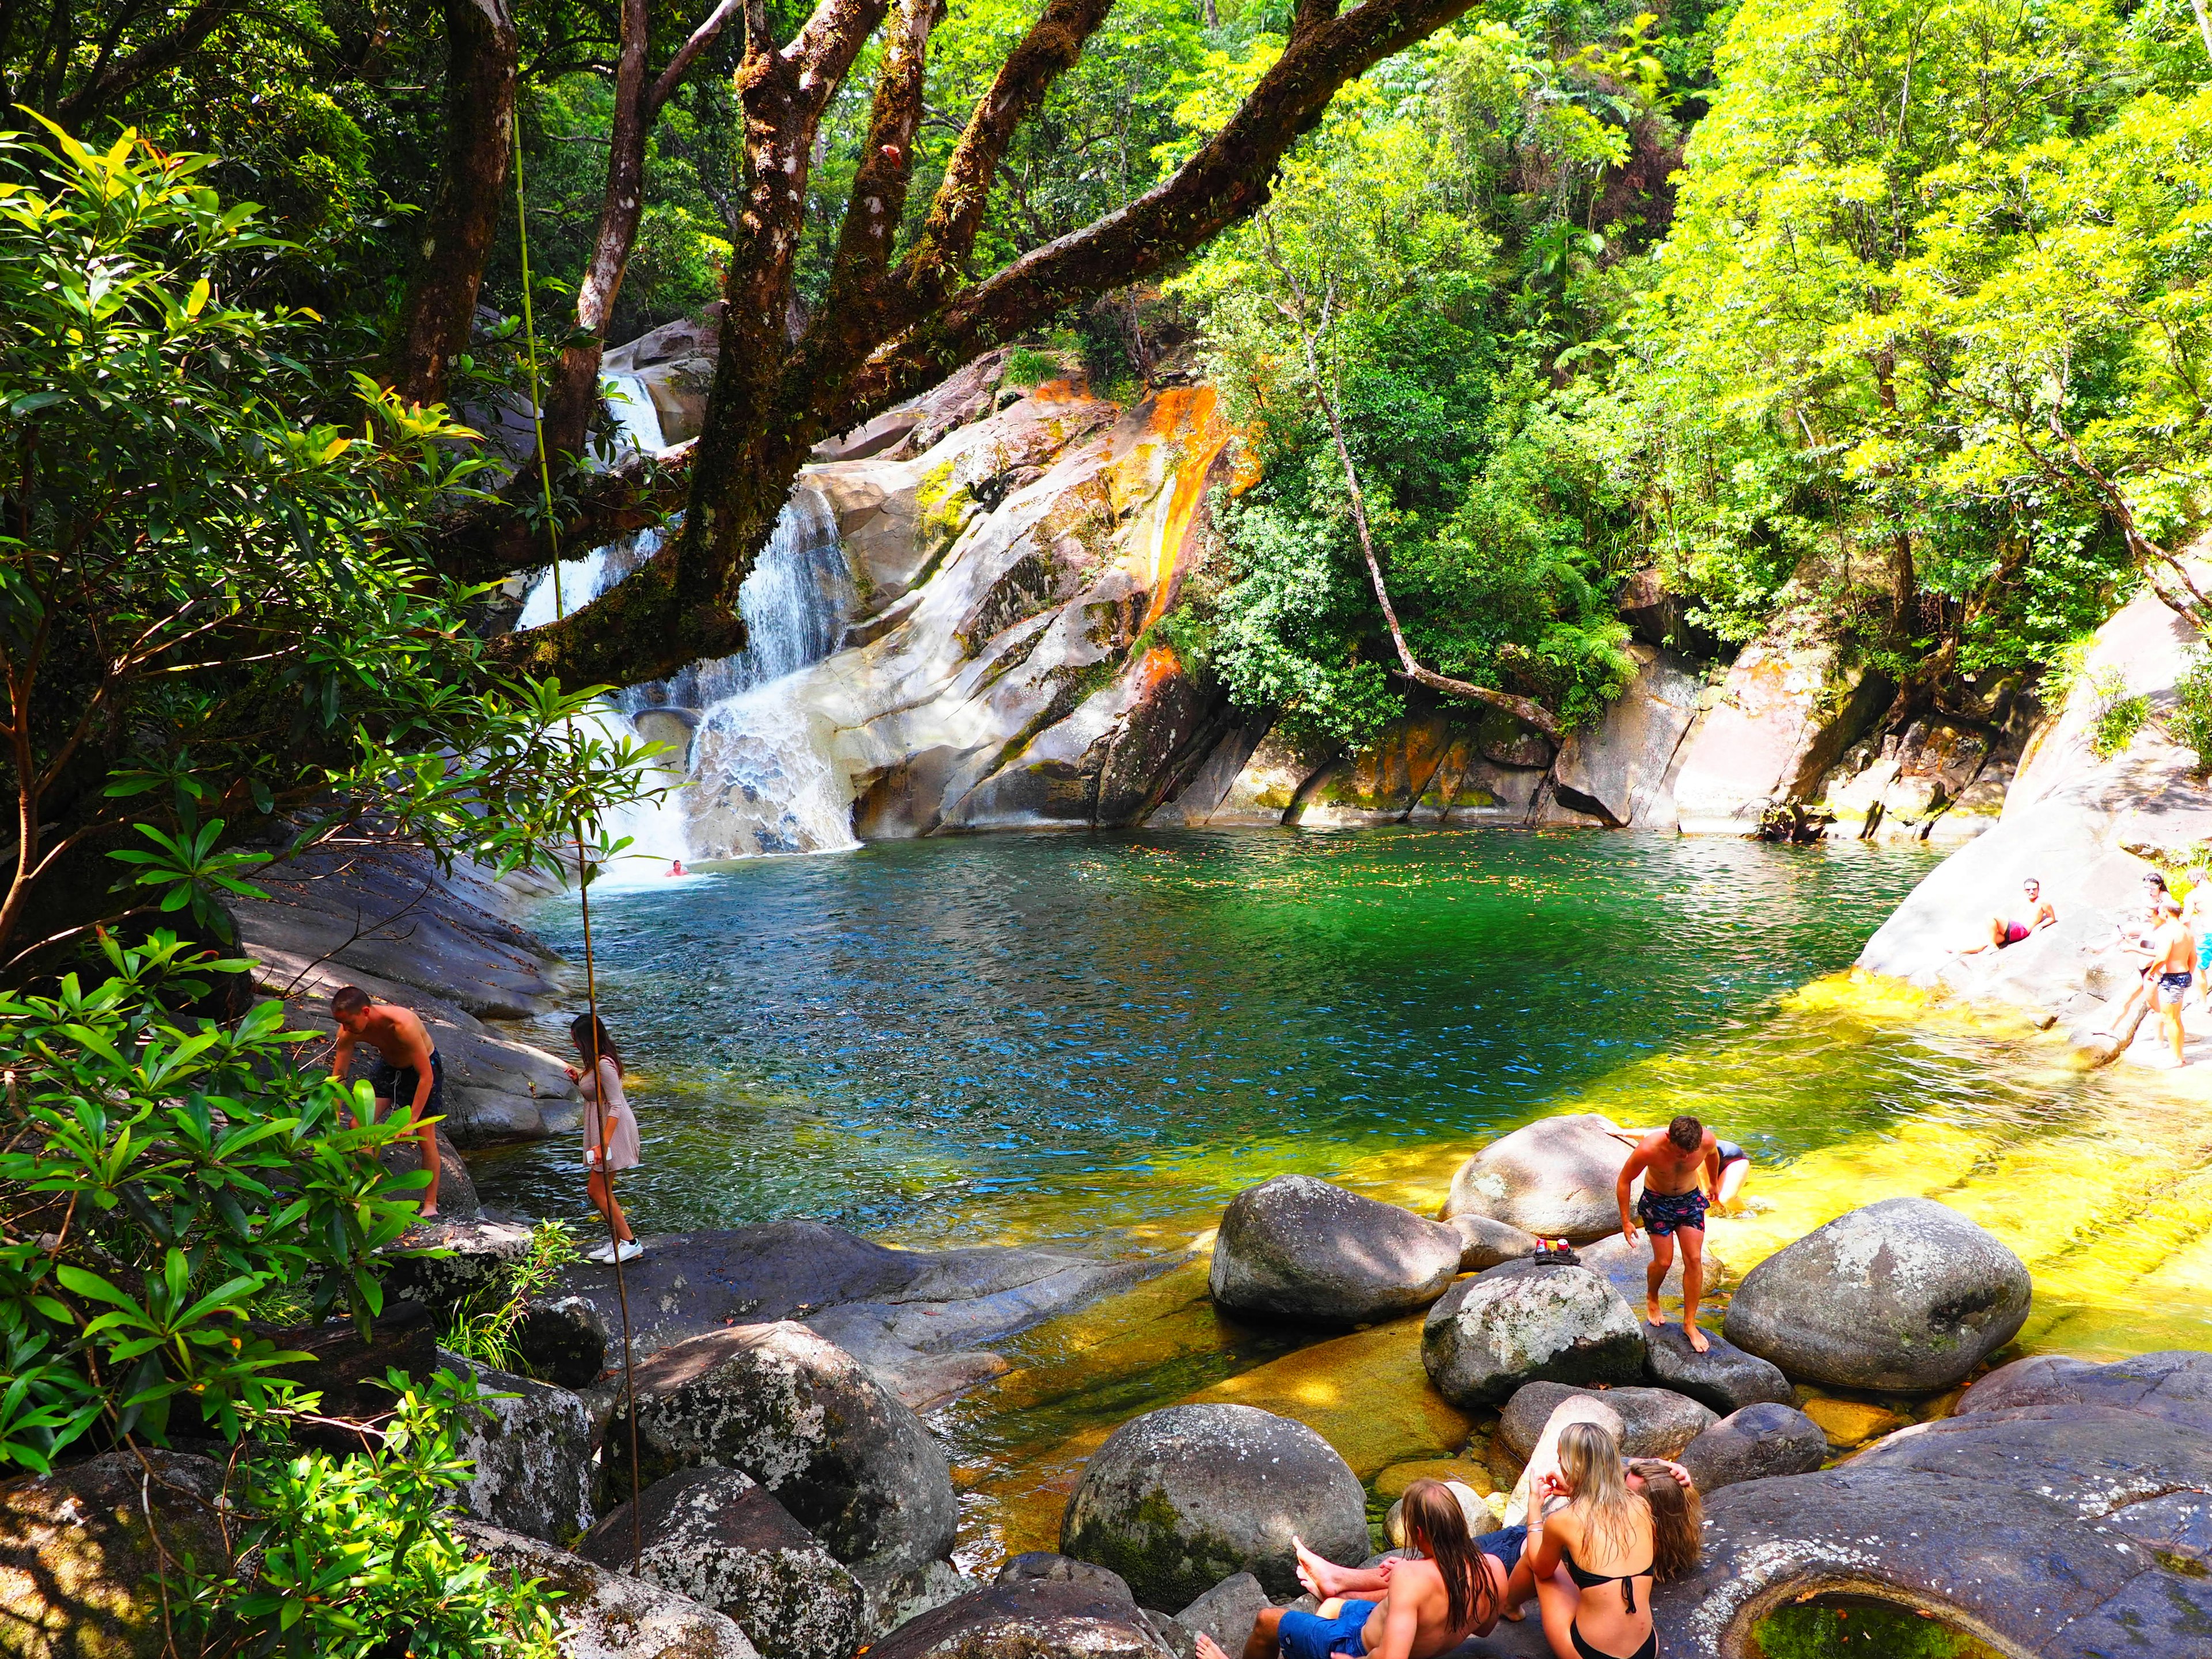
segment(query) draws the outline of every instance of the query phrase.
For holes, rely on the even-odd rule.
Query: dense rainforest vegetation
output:
[[[2212,343],[2212,28],[2182,0],[1689,0],[1662,14],[1578,0],[12,0],[0,6],[0,71],[16,131],[0,145],[0,738],[15,803],[0,930],[0,1059],[10,1125],[0,1141],[0,1460],[33,1469],[94,1447],[245,1436],[235,1555],[175,1577],[175,1627],[204,1651],[544,1652],[544,1607],[465,1559],[436,1504],[459,1476],[449,1398],[399,1389],[368,1461],[291,1447],[315,1406],[276,1381],[284,1323],[380,1311],[379,1249],[408,1224],[410,1183],[376,1164],[392,1126],[354,1126],[341,1085],[295,1073],[273,1006],[240,1018],[224,902],[287,853],[397,837],[499,865],[554,864],[598,811],[643,788],[641,759],[571,719],[596,684],[656,678],[739,643],[736,595],[808,450],[1003,345],[1026,372],[1078,365],[1110,398],[1200,377],[1218,386],[1261,465],[1164,629],[1195,672],[1317,733],[1357,741],[1406,706],[1361,528],[1419,665],[1561,728],[1592,720],[1632,672],[1615,590],[1651,568],[1683,601],[1683,641],[1710,654],[1795,618],[1893,685],[1893,726],[1937,705],[1960,678],[2065,672],[2075,642],[2144,582],[2202,626],[2207,603],[2176,550],[2204,514]],[[601,351],[660,322],[713,313],[721,346],[701,439],[665,460],[599,465]],[[517,635],[480,626],[503,580],[657,520],[678,526],[647,565],[573,616]],[[550,501],[477,441],[541,377]]]

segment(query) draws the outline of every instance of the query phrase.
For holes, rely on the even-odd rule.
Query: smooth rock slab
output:
[[[1954,1415],[2035,1406],[2081,1404],[2117,1407],[2212,1432],[2212,1352],[2168,1349],[2104,1364],[2059,1356],[2036,1356],[2013,1362],[1978,1380],[1963,1394]]]
[[[1730,1342],[1774,1364],[1795,1380],[1881,1392],[1930,1393],[1957,1384],[2019,1331],[2029,1310],[2033,1286],[2024,1264],[1993,1235],[1943,1205],[1924,1198],[1899,1196],[1851,1211],[1767,1258],[1748,1273],[1731,1300],[1723,1328]]]
[[[1695,1401],[1667,1389],[1637,1387],[1613,1388],[1601,1393],[1549,1382],[1537,1382],[1516,1390],[1501,1414],[1498,1431],[1503,1441],[1524,1462],[1529,1458],[1557,1407],[1569,1398],[1579,1396],[1600,1400],[1617,1413],[1623,1425],[1622,1449],[1629,1456],[1671,1458],[1719,1420],[1714,1413]]]
[[[1547,1238],[1563,1237],[1582,1243],[1620,1231],[1615,1183],[1631,1149],[1613,1133],[1619,1127],[1598,1114],[1574,1114],[1545,1119],[1513,1132],[1469,1158],[1455,1174],[1443,1212],[1447,1219],[1464,1214],[1482,1215]]]
[[[1461,1243],[1460,1269],[1463,1272],[1477,1272],[1534,1254],[1542,1244],[1535,1236],[1519,1228],[1485,1215],[1470,1212],[1450,1217],[1443,1223],[1456,1234]]]
[[[1746,1481],[1818,1471],[1828,1455],[1828,1443],[1821,1428],[1804,1413],[1784,1403],[1761,1402],[1745,1407],[1708,1428],[1685,1446],[1675,1460],[1689,1471],[1702,1494]]]
[[[1739,1348],[1707,1329],[1710,1348],[1704,1355],[1692,1349],[1680,1323],[1670,1322],[1666,1327],[1646,1328],[1648,1372],[1659,1385],[1693,1399],[1724,1416],[1762,1401],[1787,1405],[1796,1398],[1791,1385],[1778,1367]]]
[[[1169,1659],[1174,1651],[1147,1624],[1133,1604],[1093,1583],[1025,1578],[970,1592],[901,1625],[869,1650],[869,1659]]]
[[[583,1400],[567,1389],[494,1370],[479,1363],[441,1352],[439,1364],[447,1370],[472,1376],[486,1393],[515,1397],[491,1400],[463,1417],[455,1449],[476,1466],[471,1479],[453,1494],[459,1504],[479,1520],[556,1544],[574,1538],[592,1525],[591,1494],[594,1469],[593,1426]]]
[[[957,1508],[944,1452],[917,1416],[890,1395],[848,1356],[804,1327],[786,1323],[736,1328],[664,1349],[635,1367],[635,1413],[641,1472],[648,1483],[689,1467],[740,1469],[764,1487],[866,1582],[916,1573],[951,1553]],[[629,1480],[629,1413],[619,1401],[602,1443],[602,1463],[615,1491]]]
[[[602,1566],[632,1575],[721,1612],[738,1624],[765,1659],[850,1659],[864,1637],[865,1595],[860,1583],[763,1488],[738,1471],[699,1468],[683,1471],[654,1483],[636,1502],[619,1504],[586,1535],[577,1552]]]
[[[1118,1428],[1091,1461],[1062,1519],[1061,1553],[1112,1568],[1145,1605],[1182,1605],[1234,1572],[1250,1571],[1275,1595],[1297,1594],[1292,1534],[1329,1559],[1362,1560],[1369,1551],[1364,1494],[1357,1478],[1326,1441],[1302,1424],[1245,1406],[1204,1405],[1172,1407],[1139,1417]]]
[[[1226,1208],[1213,1249],[1208,1285],[1215,1303],[1230,1312],[1336,1327],[1375,1322],[1425,1305],[1443,1291],[1459,1271],[1462,1248],[1459,1235],[1445,1225],[1309,1176],[1288,1174],[1241,1191]]]
[[[638,1577],[605,1568],[586,1558],[514,1532],[463,1518],[456,1528],[473,1553],[499,1569],[542,1581],[562,1597],[555,1604],[562,1659],[760,1659],[740,1626],[724,1614]]]
[[[1462,1407],[1504,1404],[1519,1387],[1540,1380],[1576,1384],[1633,1382],[1645,1368],[1645,1342],[1641,1322],[1610,1285],[1596,1273],[1582,1267],[1544,1267],[1528,1271],[1512,1262],[1454,1286],[1431,1309],[1423,1328],[1423,1361],[1430,1376],[1447,1399]]]

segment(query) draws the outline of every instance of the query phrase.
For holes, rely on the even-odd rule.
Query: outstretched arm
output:
[[[1623,1236],[1632,1245],[1638,1236],[1632,1212],[1631,1188],[1635,1179],[1644,1172],[1650,1161],[1648,1154],[1640,1144],[1631,1154],[1624,1164],[1616,1182],[1616,1194]]]

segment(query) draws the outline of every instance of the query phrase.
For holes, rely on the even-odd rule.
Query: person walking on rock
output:
[[[402,1006],[375,1001],[362,988],[348,985],[333,993],[330,1003],[338,1034],[331,1057],[331,1076],[343,1082],[359,1042],[366,1042],[380,1056],[369,1075],[378,1117],[397,1102],[404,1102],[410,1115],[410,1133],[420,1139],[422,1168],[430,1175],[420,1201],[420,1215],[426,1219],[437,1218],[441,1164],[434,1123],[443,1115],[443,1066],[418,1015]]]
[[[593,1261],[631,1261],[643,1253],[612,1190],[613,1172],[636,1167],[641,1162],[640,1139],[635,1116],[623,1092],[623,1062],[604,1020],[588,1012],[573,1021],[569,1033],[586,1066],[564,1067],[585,1103],[584,1132],[587,1193],[594,1207],[607,1219],[612,1237],[589,1255]]]
[[[1334,1655],[1376,1656],[1377,1659],[1430,1659],[1493,1628],[1502,1607],[1507,1571],[1497,1559],[1477,1550],[1459,1500],[1443,1482],[1423,1479],[1407,1486],[1402,1512],[1412,1558],[1386,1559],[1376,1567],[1345,1567],[1324,1559],[1293,1539],[1300,1581],[1322,1601],[1317,1611],[1262,1608],[1243,1649],[1242,1659],[1324,1659]],[[1194,1640],[1199,1659],[1228,1659],[1212,1635],[1200,1632]]]
[[[2185,1066],[2183,1010],[2193,980],[2197,955],[2197,941],[2183,918],[2183,905],[2169,897],[2161,906],[2160,925],[2152,942],[2152,957],[2147,976],[2152,985],[2152,1000],[2170,1040],[2174,1068]]]
[[[1676,1115],[1667,1129],[1646,1135],[1631,1152],[1616,1181],[1616,1193],[1623,1236],[1631,1247],[1638,1242],[1638,1229],[1631,1212],[1631,1190],[1638,1175],[1643,1176],[1645,1188],[1634,1205],[1651,1235],[1652,1261],[1647,1270],[1647,1318],[1655,1328],[1666,1325],[1660,1290],[1674,1261],[1678,1236],[1684,1261],[1683,1294],[1686,1337],[1695,1352],[1706,1352],[1711,1344],[1696,1322],[1704,1280],[1703,1252],[1709,1191],[1718,1192],[1723,1175],[1717,1138],[1694,1115]]]

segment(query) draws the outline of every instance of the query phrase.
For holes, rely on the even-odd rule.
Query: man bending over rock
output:
[[[1267,1607],[1260,1613],[1242,1652],[1243,1659],[1325,1659],[1333,1655],[1376,1656],[1378,1659],[1430,1659],[1493,1628],[1501,1609],[1508,1571],[1498,1559],[1476,1548],[1457,1498],[1440,1481],[1418,1479],[1406,1488],[1402,1511],[1407,1543],[1417,1557],[1387,1559],[1376,1568],[1346,1567],[1327,1561],[1294,1539],[1300,1581],[1323,1602],[1316,1613]],[[1200,1659],[1228,1659],[1212,1636],[1200,1632],[1194,1643]]]
[[[1653,1261],[1647,1269],[1647,1318],[1655,1328],[1665,1325],[1660,1289],[1674,1261],[1676,1236],[1681,1240],[1686,1337],[1695,1352],[1706,1352],[1711,1344],[1696,1323],[1704,1278],[1703,1253],[1708,1196],[1701,1183],[1717,1193],[1721,1179],[1721,1160],[1716,1137],[1693,1115],[1676,1116],[1666,1130],[1648,1133],[1632,1152],[1617,1178],[1616,1191],[1623,1235],[1632,1247],[1638,1242],[1638,1229],[1631,1213],[1631,1188],[1640,1174],[1645,1188],[1634,1206],[1650,1232]]]
[[[375,1002],[360,987],[346,986],[331,994],[331,1011],[339,1032],[331,1060],[331,1076],[343,1082],[358,1042],[366,1041],[380,1055],[369,1077],[379,1115],[404,1100],[410,1113],[410,1132],[421,1140],[422,1168],[429,1173],[429,1183],[422,1194],[420,1212],[424,1218],[436,1218],[441,1166],[434,1121],[442,1115],[442,1064],[418,1015],[401,1006]]]

